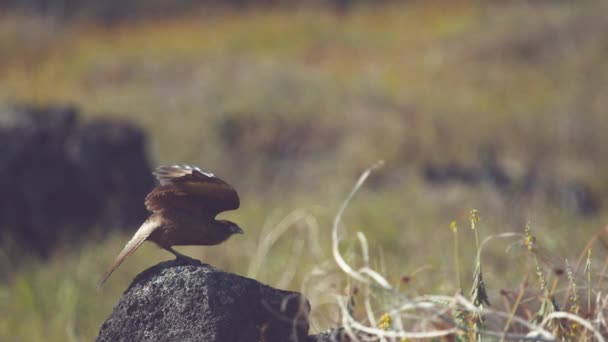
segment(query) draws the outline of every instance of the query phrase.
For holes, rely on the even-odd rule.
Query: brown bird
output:
[[[175,251],[171,246],[182,245],[217,245],[237,233],[242,234],[243,230],[236,224],[227,220],[216,220],[215,216],[224,211],[238,209],[240,202],[237,191],[228,184],[211,173],[203,171],[197,167],[176,165],[159,167],[153,173],[160,183],[145,198],[146,208],[153,213],[140,227],[99,281],[98,287],[102,286],[115,269],[145,241],[150,240],[179,258],[192,259]]]

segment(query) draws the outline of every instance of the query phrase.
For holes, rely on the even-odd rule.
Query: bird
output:
[[[240,205],[240,200],[237,192],[233,187],[210,172],[206,172],[197,167],[186,165],[159,166],[153,173],[159,183],[146,197],[144,202],[147,209],[152,214],[144,222],[102,276],[97,285],[98,290],[106,282],[109,277],[123,262],[129,256],[146,241],[150,241],[173,254],[178,259],[195,260],[174,250],[172,246],[197,245],[216,245],[222,243],[234,234],[244,234],[243,230],[234,222],[214,218],[221,212],[238,209]]]

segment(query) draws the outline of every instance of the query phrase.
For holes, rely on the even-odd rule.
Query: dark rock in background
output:
[[[470,167],[466,167],[454,162],[450,162],[445,164],[431,163],[424,166],[422,171],[424,179],[431,184],[444,185],[448,183],[456,182],[470,185],[480,183],[481,181],[481,177],[478,170]]]
[[[596,214],[600,211],[602,203],[600,197],[592,187],[580,180],[568,179],[560,179],[546,171],[541,172],[539,166],[535,164],[530,165],[524,176],[519,179],[510,175],[500,162],[496,150],[491,147],[486,147],[480,152],[478,162],[469,164],[453,161],[441,163],[428,163],[422,167],[421,173],[424,180],[429,184],[437,186],[444,186],[450,184],[461,184],[469,186],[474,186],[483,184],[494,188],[502,193],[523,198],[536,194],[540,195],[548,202],[562,209],[584,216],[588,216]]]
[[[255,280],[222,271],[208,265],[192,261],[174,260],[161,263],[148,269],[137,276],[123,295],[110,316],[102,325],[96,341],[220,341],[225,342],[250,341],[283,342],[308,340],[308,315],[311,307],[302,294],[272,288]]]
[[[140,223],[147,216],[143,201],[144,197],[154,185],[150,164],[145,153],[145,137],[142,130],[130,123],[116,120],[101,119],[79,123],[77,108],[66,106],[42,107],[20,106],[0,111],[0,214],[0,239],[9,238],[28,251],[41,256],[47,256],[59,240],[66,239],[78,239],[95,226],[103,226],[104,230],[129,227]]]
[[[234,10],[246,10],[254,8],[266,9],[270,7],[311,5],[315,6],[324,5],[334,9],[336,13],[341,14],[347,11],[363,0],[285,0],[281,1],[269,0],[235,0],[213,1],[181,0],[164,1],[134,0],[1,0],[0,5],[0,10],[13,11],[29,14],[51,17],[60,22],[67,22],[71,19],[85,18],[90,21],[94,20],[108,25],[147,17],[151,18],[188,13],[199,10],[215,10],[223,8]],[[380,0],[377,4],[383,4]]]
[[[599,196],[588,184],[573,180],[572,181],[562,182],[560,183],[556,182],[546,189],[546,194],[551,200],[562,208],[587,216],[595,214],[601,209],[601,201]]]

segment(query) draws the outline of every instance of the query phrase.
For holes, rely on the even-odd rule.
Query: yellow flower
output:
[[[529,223],[525,225],[524,234],[525,238],[524,240],[524,244],[527,248],[529,251],[534,253],[536,250],[536,239],[531,233],[531,228],[529,224]]]
[[[384,330],[386,330],[385,331],[389,329],[391,325],[391,319],[388,313],[384,313],[380,318],[377,325],[379,329]]]
[[[450,224],[450,229],[455,233],[457,233],[457,227],[458,229],[456,222],[454,221],[453,220]]]

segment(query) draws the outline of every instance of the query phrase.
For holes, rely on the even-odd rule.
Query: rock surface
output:
[[[310,335],[308,342],[348,342],[353,341],[348,336],[343,330],[342,328],[333,328],[326,331],[321,332],[315,335]],[[374,341],[365,336],[369,339],[361,339],[366,340]]]
[[[308,315],[311,307],[304,296],[298,293],[274,289],[255,280],[219,270],[211,266],[193,261],[174,260],[161,263],[148,269],[137,276],[123,295],[110,316],[102,325],[96,341],[221,341],[226,342],[255,341],[276,342],[297,341],[308,341]]]

